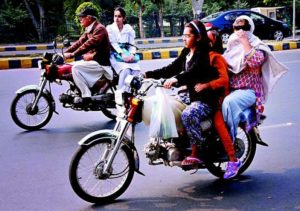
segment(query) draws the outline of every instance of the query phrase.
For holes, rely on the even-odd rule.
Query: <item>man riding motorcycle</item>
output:
[[[84,34],[71,46],[66,50],[65,57],[66,59],[73,58],[81,55],[83,59],[72,63],[72,74],[74,82],[81,91],[81,98],[79,97],[74,98],[74,103],[83,105],[88,104],[91,100],[91,93],[90,89],[97,81],[103,74],[107,79],[112,80],[113,76],[109,61],[110,49],[108,34],[106,29],[97,19],[98,13],[93,7],[87,7],[82,9],[79,15],[80,25],[85,28]]]

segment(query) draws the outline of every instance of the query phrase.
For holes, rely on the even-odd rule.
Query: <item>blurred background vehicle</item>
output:
[[[251,8],[251,11],[254,11],[266,16],[272,19],[281,21],[286,22],[287,22],[287,11],[285,7],[254,7],[256,8]]]
[[[273,40],[279,41],[286,37],[291,36],[291,30],[285,22],[272,19],[261,14],[250,10],[242,9],[237,10],[233,10],[218,12],[201,19],[202,22],[212,24],[212,27],[217,28],[222,37],[223,43],[227,43],[229,37],[233,30],[232,24],[237,17],[241,15],[246,15],[253,19],[255,25],[255,29],[254,34],[260,38],[260,39],[264,39]]]

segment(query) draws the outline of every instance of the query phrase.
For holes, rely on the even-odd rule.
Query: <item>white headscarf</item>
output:
[[[281,63],[276,59],[268,46],[264,43],[256,36],[253,33],[255,28],[253,20],[249,16],[243,15],[238,17],[235,21],[235,24],[239,20],[247,20],[250,25],[250,31],[247,32],[250,44],[254,49],[258,49],[264,51],[266,59],[262,67],[263,84],[265,99],[266,100],[268,95],[271,91],[278,80],[283,74],[287,72],[287,67]],[[245,56],[246,52],[244,52],[243,45],[239,41],[235,32],[229,38],[227,45],[227,48],[223,55],[227,62],[230,71],[236,74],[242,71],[246,67]]]

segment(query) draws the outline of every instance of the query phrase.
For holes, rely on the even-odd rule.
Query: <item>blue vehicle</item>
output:
[[[212,27],[216,28],[219,32],[222,38],[223,43],[227,43],[228,39],[230,35],[233,31],[232,25],[236,18],[241,15],[246,15],[253,19],[255,25],[255,29],[254,34],[261,39],[266,39],[279,41],[286,37],[291,36],[291,31],[287,24],[281,21],[278,21],[267,17],[259,13],[250,10],[242,9],[237,10],[233,10],[218,12],[210,15],[200,20],[204,23],[208,23],[212,24]]]

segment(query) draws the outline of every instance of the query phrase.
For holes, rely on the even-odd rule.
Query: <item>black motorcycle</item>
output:
[[[132,93],[123,92],[118,90],[115,96],[116,104],[120,106],[116,124],[113,130],[100,130],[89,134],[79,141],[79,148],[74,155],[69,168],[69,179],[72,187],[76,194],[83,199],[89,202],[96,203],[106,203],[115,199],[125,192],[133,178],[134,172],[144,175],[139,169],[139,157],[135,145],[135,126],[143,120],[148,125],[152,111],[148,109],[152,104],[153,96],[146,96],[151,87],[157,88],[162,86],[162,81],[151,79],[144,79],[136,77],[127,77],[127,83],[131,86]],[[169,138],[165,139],[160,137],[151,138],[144,148],[144,152],[149,161],[149,165],[155,165],[176,166],[181,168],[186,171],[201,169],[206,169],[215,176],[222,179],[226,168],[226,164],[229,160],[224,150],[223,144],[214,129],[211,118],[202,122],[202,131],[206,138],[200,149],[201,158],[205,163],[188,166],[181,166],[182,159],[191,154],[191,150],[188,137],[183,133],[179,133],[179,137]],[[256,150],[256,144],[267,145],[260,138],[258,130],[256,126],[247,131],[243,122],[241,122],[238,129],[238,133],[234,145],[236,155],[240,160],[242,164],[240,169],[238,175],[242,174],[250,165],[254,158]],[[245,120],[256,119],[255,111],[250,107],[245,113]],[[179,101],[171,105],[177,105],[176,110],[181,111],[186,107]],[[174,112],[176,123],[181,121],[181,112]]]

